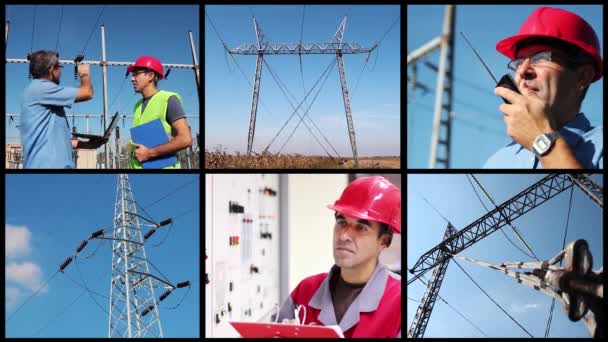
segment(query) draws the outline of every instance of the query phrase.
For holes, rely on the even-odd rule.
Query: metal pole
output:
[[[442,41],[441,46],[440,61],[437,79],[434,117],[432,131],[429,165],[430,168],[435,168],[437,159],[437,146],[439,142],[442,109],[443,96],[445,89],[445,82],[449,51],[450,47],[449,41],[451,40],[452,32],[452,23],[454,12],[454,5],[446,5],[446,8],[444,16],[443,35],[444,39]]]
[[[101,33],[102,55],[102,73],[103,95],[103,131],[105,132],[107,125],[107,105],[108,107],[107,98],[107,67],[105,63],[106,59],[105,42],[105,32],[104,25],[101,25]],[[105,169],[109,168],[109,163],[108,144],[104,144],[105,164],[106,162]]]
[[[5,23],[5,48],[6,50],[7,44],[8,35],[9,29],[9,25],[10,21],[8,19]]]
[[[119,169],[120,167],[120,159],[119,138],[120,140],[119,131],[119,126],[116,126],[116,130],[115,149],[116,147],[115,158],[116,162],[115,163],[115,169]]]
[[[188,31],[189,35],[190,43],[192,52],[192,56],[194,68],[196,82],[197,84],[197,88],[201,89],[200,88],[200,78],[199,73],[200,67],[197,60],[194,43],[192,31]]]
[[[186,152],[187,159],[187,163],[188,169],[191,169],[191,161],[190,161],[192,153],[192,145],[191,145]],[[188,125],[190,131],[190,135],[192,134],[192,130],[190,125]]]

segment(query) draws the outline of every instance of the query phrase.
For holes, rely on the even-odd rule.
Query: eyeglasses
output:
[[[530,65],[536,65],[558,60],[562,60],[565,58],[562,56],[558,57],[557,53],[550,51],[541,51],[525,58],[518,58],[511,61],[507,65],[509,69],[516,72],[523,62],[528,58],[530,58]]]
[[[53,67],[57,68],[62,68],[65,66],[61,65],[58,64]]]
[[[144,73],[148,73],[152,71],[140,70],[140,71],[136,71],[132,73],[132,76],[135,77],[140,74]]]

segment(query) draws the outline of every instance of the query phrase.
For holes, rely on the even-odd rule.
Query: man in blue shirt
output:
[[[29,71],[33,78],[32,82],[27,86],[23,94],[21,104],[21,118],[20,131],[24,154],[24,168],[74,168],[74,163],[72,157],[72,148],[96,149],[108,140],[92,140],[85,142],[76,140],[72,142],[64,107],[71,107],[73,103],[90,100],[93,96],[93,91],[89,75],[89,65],[80,64],[78,68],[81,84],[79,88],[64,87],[60,86],[61,68],[57,52],[41,50],[30,54]]]
[[[588,120],[580,110],[581,104],[590,85],[603,76],[603,65],[598,38],[593,29],[586,21],[574,13],[556,8],[540,7],[531,14],[521,27],[517,35],[504,39],[497,44],[496,49],[512,60],[508,66],[513,72],[517,92],[499,85],[495,90],[495,94],[502,97],[507,103],[499,105],[507,130],[512,141],[497,152],[485,163],[484,168],[518,168],[603,169],[603,127],[591,127]]]

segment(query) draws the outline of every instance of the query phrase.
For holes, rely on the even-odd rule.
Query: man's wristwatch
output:
[[[557,130],[549,133],[544,133],[535,138],[532,144],[532,150],[537,157],[545,155],[551,148],[555,143],[555,142],[560,136]]]

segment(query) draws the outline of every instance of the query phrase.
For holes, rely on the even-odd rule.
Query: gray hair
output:
[[[49,70],[52,66],[57,65],[59,61],[59,57],[58,52],[49,50],[41,50],[31,53],[29,60],[30,62],[29,67],[29,71],[33,78],[38,79],[47,76]]]

